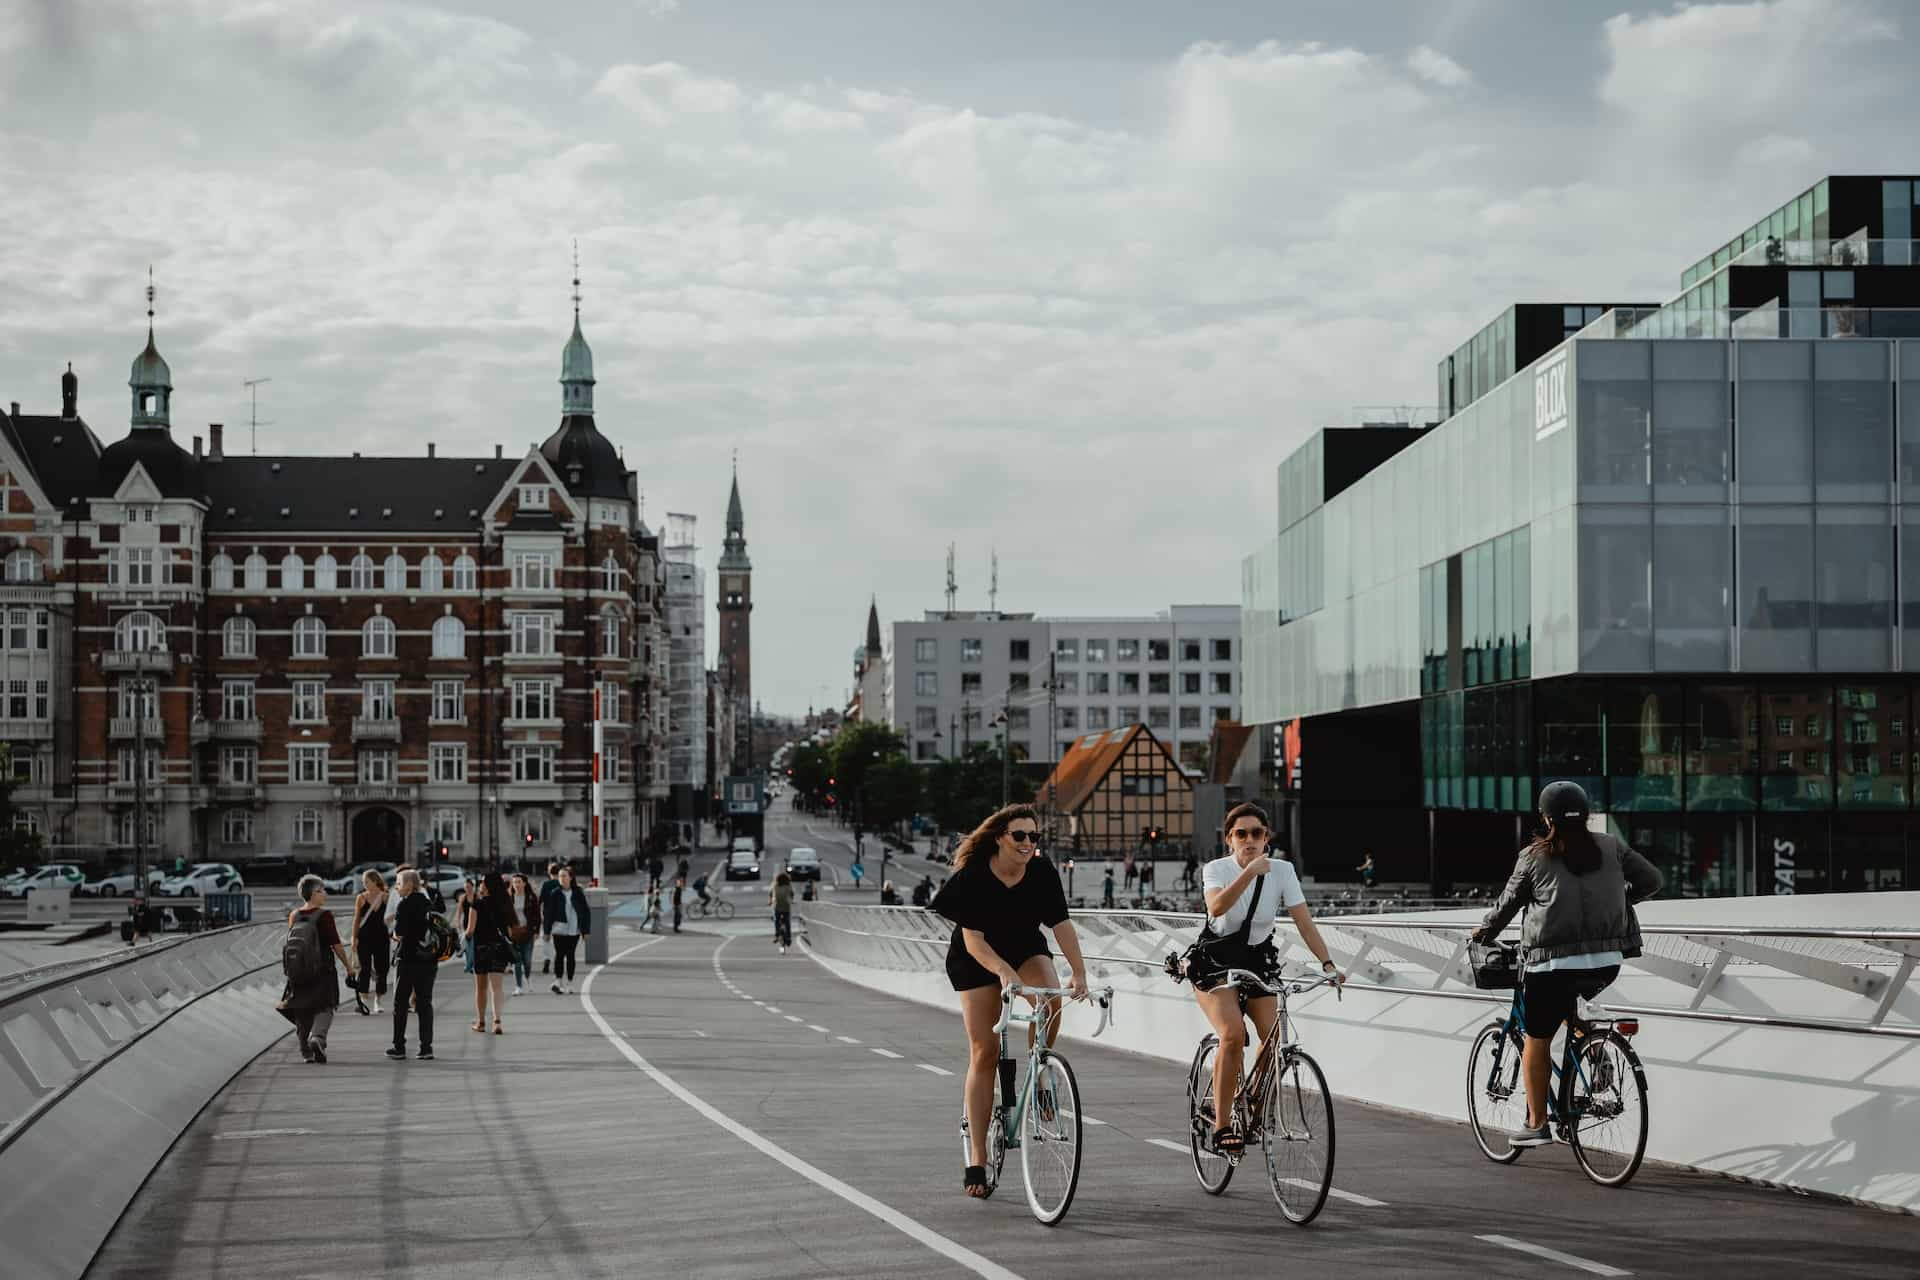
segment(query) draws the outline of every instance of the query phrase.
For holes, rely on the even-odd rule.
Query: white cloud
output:
[[[108,439],[119,434],[124,370],[138,344],[144,264],[156,261],[179,426],[245,419],[240,379],[270,374],[262,448],[521,450],[558,419],[557,360],[568,324],[569,239],[579,236],[602,424],[640,472],[651,510],[696,510],[716,542],[731,447],[739,445],[764,647],[757,665],[767,706],[792,710],[839,686],[871,592],[901,618],[938,599],[946,543],[962,545],[963,601],[983,603],[985,547],[1001,547],[1004,606],[1065,611],[1151,610],[1174,598],[1236,599],[1240,558],[1268,532],[1272,467],[1311,426],[1347,419],[1353,405],[1431,400],[1434,361],[1516,297],[1662,296],[1684,264],[1820,173],[1898,167],[1878,138],[1912,136],[1918,111],[1888,77],[1889,10],[1841,0],[1702,6],[1566,27],[1555,38],[1602,51],[1600,75],[1528,101],[1491,101],[1438,45],[1483,68],[1498,60],[1456,34],[1369,48],[1284,41],[1168,47],[1122,112],[1077,108],[1071,94],[975,96],[906,61],[876,84],[836,80],[814,64],[750,76],[664,44],[564,51],[514,26],[416,6],[79,0],[2,30],[12,74],[0,84],[0,188],[8,192],[9,251],[0,261],[0,395],[41,407],[73,358],[87,415]]]

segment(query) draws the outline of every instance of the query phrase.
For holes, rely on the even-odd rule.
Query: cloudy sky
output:
[[[1692,6],[1487,0],[1352,3],[847,0],[485,0],[465,7],[300,0],[0,0],[0,399],[54,412],[65,361],[81,375],[83,413],[108,440],[125,431],[127,365],[140,346],[146,264],[160,281],[159,342],[174,371],[176,436],[247,420],[243,379],[263,376],[261,451],[523,451],[557,422],[572,237],[579,240],[600,422],[642,477],[648,514],[697,513],[709,566],[718,553],[732,451],[737,448],[756,578],[756,695],[781,712],[842,697],[871,594],[891,620],[941,603],[946,544],[957,543],[962,605],[985,607],[990,550],[999,549],[1001,608],[1119,614],[1238,599],[1241,558],[1271,532],[1274,466],[1309,431],[1372,407],[1431,403],[1434,360],[1512,300],[1671,295],[1682,266],[1822,174],[1914,169],[1914,10],[1892,0],[1777,0]]]

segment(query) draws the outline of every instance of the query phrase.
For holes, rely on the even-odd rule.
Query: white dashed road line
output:
[[[1625,1277],[1634,1274],[1629,1271],[1503,1235],[1492,1234],[1475,1236],[1479,1240],[1569,1266],[1597,1275],[1611,1277]]]
[[[875,1054],[890,1059],[897,1060],[902,1059],[904,1055],[888,1050],[876,1047],[869,1050]]]
[[[1328,1193],[1329,1197],[1358,1205],[1362,1207],[1377,1208],[1386,1207],[1386,1202],[1336,1188],[1329,1188]],[[1317,1189],[1317,1184],[1310,1183],[1302,1179],[1288,1178],[1283,1181],[1310,1191]]]
[[[834,1037],[841,1042],[851,1045],[860,1045],[862,1042],[856,1038],[844,1035],[839,1035]]]
[[[801,1023],[802,1019],[796,1015],[784,1015],[786,1020],[793,1023]]]
[[[818,1033],[824,1034],[828,1034],[828,1029],[816,1024],[808,1024],[808,1029]]]
[[[931,1064],[923,1063],[919,1063],[915,1065],[920,1069],[941,1076],[952,1076],[954,1072]]]
[[[1189,1144],[1176,1142],[1161,1138],[1146,1138],[1145,1142],[1184,1154],[1191,1153]]]
[[[1102,1127],[1106,1126],[1107,1122],[1093,1118],[1093,1117],[1082,1114],[1078,1117],[1085,1125]],[[1070,1116],[1076,1115],[1073,1111],[1062,1108],[1063,1114]]]

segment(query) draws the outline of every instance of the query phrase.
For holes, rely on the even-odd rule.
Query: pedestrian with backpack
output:
[[[410,1007],[418,1015],[419,1060],[433,1060],[433,991],[442,950],[427,896],[421,889],[419,873],[410,868],[398,873],[395,892],[399,900],[393,923],[395,984],[393,1017],[394,1042],[385,1055],[398,1061],[406,1057],[406,1027]]]
[[[307,874],[297,885],[302,904],[290,913],[282,960],[287,983],[276,1009],[293,1024],[304,1060],[325,1064],[327,1038],[340,997],[335,960],[353,977],[358,969],[343,945],[332,913],[325,910],[327,894],[321,877]]]

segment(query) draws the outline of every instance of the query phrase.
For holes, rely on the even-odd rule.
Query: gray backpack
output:
[[[291,922],[282,950],[283,971],[290,982],[297,983],[315,982],[331,976],[332,960],[322,942],[318,926],[319,912],[296,918]]]

